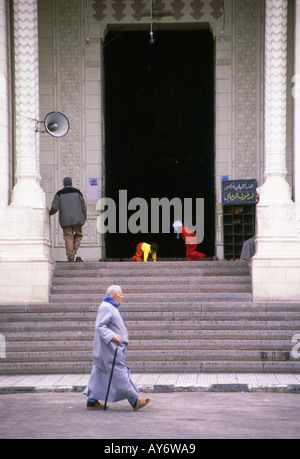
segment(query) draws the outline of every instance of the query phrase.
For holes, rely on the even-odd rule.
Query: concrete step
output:
[[[177,303],[173,301],[159,302],[154,303],[145,301],[128,302],[126,297],[121,306],[122,314],[126,312],[147,311],[178,311],[191,310],[207,312],[216,312],[221,311],[225,313],[230,312],[276,312],[279,314],[286,312],[294,312],[298,314],[300,309],[300,303],[293,302],[285,303],[280,302],[264,303],[255,303],[250,301],[236,302],[232,301],[202,302],[195,301],[191,302],[182,301]],[[0,304],[0,316],[7,313],[11,316],[15,313],[42,313],[46,315],[49,313],[65,313],[76,312],[74,313],[90,312],[95,315],[102,298],[95,302],[87,302],[73,304],[69,302],[65,303],[61,302],[53,304],[54,303],[16,304]]]
[[[201,302],[206,302],[210,301],[214,302],[221,301],[243,301],[250,302],[252,299],[252,293],[237,292],[224,292],[188,293],[168,293],[162,294],[157,291],[155,294],[153,292],[145,294],[146,302],[168,302],[172,301],[176,302],[192,302],[196,301]],[[61,302],[64,303],[68,302],[71,303],[81,303],[88,302],[96,304],[101,302],[105,292],[103,292],[96,294],[71,293],[50,294],[50,301],[52,304]],[[126,293],[126,302],[135,303],[136,301],[140,301],[141,297],[141,293]]]
[[[61,270],[53,274],[53,282],[64,280],[68,281],[74,279],[88,279],[92,282],[94,280],[106,280],[104,279],[114,280],[118,279],[124,282],[136,279],[147,279],[149,282],[153,280],[160,279],[166,280],[174,279],[175,281],[183,277],[187,279],[192,278],[202,279],[203,281],[207,279],[213,278],[221,282],[227,279],[242,278],[246,280],[251,280],[251,278],[249,270],[225,270],[221,272],[216,270],[210,272],[203,270],[189,270],[185,273],[182,269],[170,270],[165,269],[149,270],[142,269],[138,270],[121,270],[115,271],[107,270],[97,271]]]
[[[167,335],[169,329],[172,333],[176,330],[188,330],[193,333],[196,330],[238,330],[242,328],[245,330],[274,330],[287,329],[292,330],[295,334],[300,328],[300,320],[296,321],[277,321],[255,320],[251,321],[247,319],[239,320],[228,320],[224,319],[220,320],[200,320],[196,319],[187,321],[178,319],[174,320],[146,320],[145,319],[137,321],[127,320],[126,324],[129,330],[138,330],[142,332],[148,330],[160,330]],[[94,321],[86,321],[83,319],[77,322],[62,321],[58,322],[54,322],[50,321],[46,322],[15,322],[1,325],[2,334],[7,334],[11,332],[22,332],[54,331],[64,331],[71,330],[80,332],[89,330],[93,330]]]
[[[205,284],[209,285],[212,284],[219,284],[223,286],[226,284],[244,284],[251,285],[251,280],[250,276],[243,275],[243,276],[236,275],[236,276],[231,275],[225,276],[204,276],[192,274],[194,275],[184,276],[180,275],[176,276],[160,276],[156,275],[150,276],[126,276],[121,275],[119,276],[87,277],[83,275],[79,277],[75,276],[65,277],[67,276],[58,277],[54,277],[52,283],[52,287],[63,286],[68,286],[72,288],[76,285],[80,285],[89,287],[94,285],[101,286],[102,289],[117,282],[123,289],[130,285],[149,285],[153,286],[162,285],[160,286],[169,285],[190,285],[194,286],[196,284],[202,285]]]
[[[133,373],[285,373],[283,374],[292,373],[299,374],[299,366],[296,362],[286,361],[275,362],[273,361],[253,362],[243,361],[227,361],[207,361],[203,362],[195,361],[187,361],[183,362],[175,361],[158,361],[154,362],[136,361],[130,363],[130,368]],[[75,362],[58,362],[54,363],[48,362],[39,363],[31,362],[22,363],[19,362],[2,364],[0,368],[0,374],[75,374],[91,373],[91,363],[73,361]]]
[[[268,339],[263,340],[255,339],[213,339],[212,337],[209,339],[181,339],[174,343],[174,339],[150,339],[146,340],[136,339],[130,341],[129,350],[132,351],[165,350],[173,351],[175,346],[181,350],[238,350],[249,350],[264,351],[268,352],[273,351],[291,351],[291,340],[277,339],[272,340]],[[65,340],[30,340],[25,343],[22,340],[10,341],[7,346],[7,350],[10,359],[13,353],[32,352],[40,351],[38,352],[55,351],[79,351],[81,352],[86,351],[91,352],[93,345],[93,339],[88,339],[78,340],[73,339]],[[88,358],[90,360],[91,353]]]
[[[259,362],[237,361],[228,361],[208,361],[202,362],[198,361],[172,362],[156,361],[158,362],[132,362],[130,366],[133,372],[138,372],[161,373],[159,372],[174,373],[179,372],[186,373],[190,372],[203,373],[295,373],[299,373],[299,365],[295,362],[286,361],[278,362]]]
[[[190,263],[186,262],[176,263],[164,263],[160,262],[154,263],[106,263],[94,263],[57,263],[53,278],[55,279],[59,278],[88,277],[101,279],[106,277],[127,278],[138,276],[144,276],[148,278],[155,277],[179,277],[183,275],[187,278],[188,276],[209,277],[213,276],[218,277],[242,276],[249,277],[250,275],[249,263],[221,262],[198,262]]]
[[[164,350],[148,350],[132,350],[128,349],[126,353],[126,359],[128,362],[149,361],[176,361],[180,362],[191,361],[221,361],[225,360],[238,361],[287,361],[291,359],[290,351],[274,350],[270,351],[266,350],[261,350],[203,349],[188,349],[184,350],[180,349]],[[8,362],[12,363],[17,362],[21,363],[34,362],[38,363],[49,362],[62,362],[67,361],[88,362],[92,365],[91,349],[83,350],[76,349],[67,351],[65,350],[60,351],[56,350],[30,351],[17,352],[11,351]]]
[[[236,322],[241,320],[254,321],[273,321],[279,323],[286,322],[284,323],[292,322],[296,325],[300,323],[298,312],[249,311],[215,311],[189,310],[163,311],[158,308],[156,310],[134,311],[122,311],[122,315],[126,322],[131,321],[131,322],[156,321],[162,320],[167,321],[171,320],[176,321],[180,320],[185,321],[195,320],[210,321],[227,321],[231,320]],[[0,314],[0,324],[16,324],[19,328],[21,319],[22,323],[30,318],[30,323],[41,323],[46,324],[50,322],[59,323],[73,322],[77,323],[81,323],[82,321],[95,323],[95,312],[85,312],[80,311],[76,312],[55,312],[49,313],[37,313],[33,312],[25,316],[20,313],[8,313]]]
[[[267,330],[263,328],[259,330],[255,329],[251,330],[229,329],[209,330],[192,330],[192,337],[197,340],[219,340],[220,342],[224,340],[258,340],[262,341],[269,340],[274,340],[287,341],[291,346],[292,337],[296,334],[295,330],[286,327],[282,329]],[[23,343],[23,346],[31,341],[45,342],[50,341],[61,340],[81,342],[93,340],[94,327],[90,329],[79,330],[81,328],[63,330],[59,329],[54,329],[30,330],[9,332],[5,334],[8,347],[12,343],[19,342]],[[160,330],[153,329],[147,330],[140,330],[130,329],[130,345],[135,341],[142,341],[146,343],[149,341],[156,341],[166,339],[165,333]],[[189,340],[191,337],[191,329],[175,329],[168,333],[168,340],[173,341],[173,347],[176,347],[176,341],[183,340]]]
[[[268,330],[264,329],[257,330],[229,329],[209,330],[193,330],[192,335],[195,340],[219,341],[220,342],[230,340],[250,341],[254,340],[262,342],[269,341],[275,341],[288,342],[291,347],[292,338],[296,334],[294,330],[286,327],[283,329]],[[39,342],[41,346],[43,342],[61,341],[61,340],[78,342],[79,347],[83,341],[93,342],[94,327],[88,329],[80,330],[80,328],[63,330],[59,329],[28,330],[22,331],[10,331],[5,334],[7,343],[7,347],[18,342],[23,343],[24,349],[27,343],[34,342]],[[129,329],[130,337],[130,346],[135,342],[143,342],[145,346],[149,342],[154,341],[158,342],[166,339],[165,333],[160,330],[153,329],[147,330],[143,330]],[[175,329],[169,332],[167,338],[171,342],[173,342],[173,349],[177,345],[176,341],[191,340],[191,329]]]
[[[94,327],[97,310],[108,286],[115,283],[121,285],[125,294],[121,309],[122,315],[129,330],[130,342],[126,355],[132,372],[276,372],[296,373],[300,371],[300,362],[292,357],[292,338],[300,329],[300,302],[252,303],[250,263],[238,262],[219,262],[202,260],[194,263],[183,261],[160,261],[156,263],[112,262],[56,263],[49,303],[0,305],[0,333],[5,336],[7,357],[0,360],[0,374],[37,373],[87,373],[91,371]]]
[[[164,285],[159,284],[149,285],[126,285],[122,288],[124,295],[131,294],[155,294],[159,289],[160,295],[171,294],[196,293],[218,293],[224,291],[224,285],[214,284],[209,285],[207,284],[200,285],[196,283],[194,284],[188,284],[170,285],[172,284]],[[82,294],[88,290],[90,296],[98,294],[99,295],[105,293],[107,284],[97,285],[76,284],[69,286],[53,286],[51,292],[51,298],[54,298],[54,295],[62,295],[67,294],[71,295]],[[226,293],[251,293],[252,289],[250,284],[226,284]]]
[[[169,271],[172,270],[181,269],[189,273],[189,270],[194,270],[196,269],[209,271],[210,272],[214,270],[220,272],[223,270],[242,270],[250,272],[249,263],[247,262],[225,261],[200,261],[193,262],[183,261],[159,261],[155,263],[151,261],[146,263],[126,262],[87,262],[79,263],[57,262],[55,268],[56,273],[62,270],[73,271],[82,271],[91,270],[95,271],[100,270],[106,271],[113,270],[114,272],[124,270],[144,270],[148,272],[150,270],[165,269]]]

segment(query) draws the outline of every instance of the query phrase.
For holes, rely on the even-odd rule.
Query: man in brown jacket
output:
[[[52,215],[59,211],[59,221],[62,228],[66,246],[66,252],[68,261],[71,262],[75,260],[75,257],[83,236],[82,227],[85,223],[86,219],[86,207],[83,195],[80,190],[77,189],[72,186],[72,179],[69,177],[65,177],[63,181],[64,187],[55,194],[50,211],[50,215]],[[76,261],[82,261],[80,257],[76,257]]]

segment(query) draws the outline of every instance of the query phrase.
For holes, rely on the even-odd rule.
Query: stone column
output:
[[[0,0],[0,82],[0,129],[1,133],[0,140],[0,206],[8,205],[9,201],[9,169],[10,143],[10,121],[9,98],[9,71],[10,65],[8,57],[9,49],[9,33],[7,25],[9,24],[9,11],[7,11],[7,5],[6,0]]]
[[[261,204],[266,204],[284,202],[289,202],[291,198],[289,186],[285,178],[287,173],[286,166],[286,111],[287,61],[287,0],[266,0],[265,21],[265,171],[265,182],[261,191],[260,200]]]
[[[266,0],[265,41],[265,180],[260,192],[260,201],[257,207],[256,255],[252,258],[252,271],[253,297],[255,301],[286,300],[299,300],[300,294],[300,238],[297,229],[297,207],[291,198],[291,191],[286,180],[286,87],[287,47],[287,0]]]
[[[39,161],[39,134],[35,131],[39,113],[38,36],[37,7],[37,0],[14,0],[14,40],[15,76],[14,81],[16,125],[15,130],[16,184],[13,190],[12,201],[10,205],[0,206],[0,302],[8,303],[23,302],[47,302],[49,298],[49,292],[53,267],[53,263],[50,258],[49,223],[49,212],[46,207],[44,193],[40,186]]]
[[[43,191],[40,186],[39,161],[39,138],[40,134],[36,131],[37,122],[39,119],[39,67],[38,44],[38,23],[37,0],[14,0],[14,41],[15,73],[15,102],[16,124],[15,128],[16,140],[16,176],[17,182],[13,191],[12,204],[20,206],[31,206],[35,208],[45,208],[45,196]]]
[[[294,99],[294,198],[296,202],[300,205],[300,128],[299,130],[300,122],[300,0],[295,0],[295,43],[294,74],[293,81],[294,85],[292,94]]]

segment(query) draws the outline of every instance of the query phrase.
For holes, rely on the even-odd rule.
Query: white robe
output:
[[[130,371],[125,360],[125,352],[129,341],[127,328],[120,313],[119,308],[103,300],[98,309],[95,327],[93,357],[93,366],[92,371],[88,385],[83,392],[90,398],[101,400],[105,400],[114,357],[116,345],[111,339],[117,334],[121,336],[122,341],[118,348],[108,400],[110,402],[114,402],[130,398],[138,394],[138,390],[134,385],[130,378]]]

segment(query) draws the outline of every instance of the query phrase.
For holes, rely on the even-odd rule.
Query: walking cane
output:
[[[106,397],[104,405],[103,411],[106,411],[107,402],[109,394],[112,378],[115,364],[117,353],[119,345],[119,344],[117,341],[114,357],[111,372],[109,381],[107,390]]]

